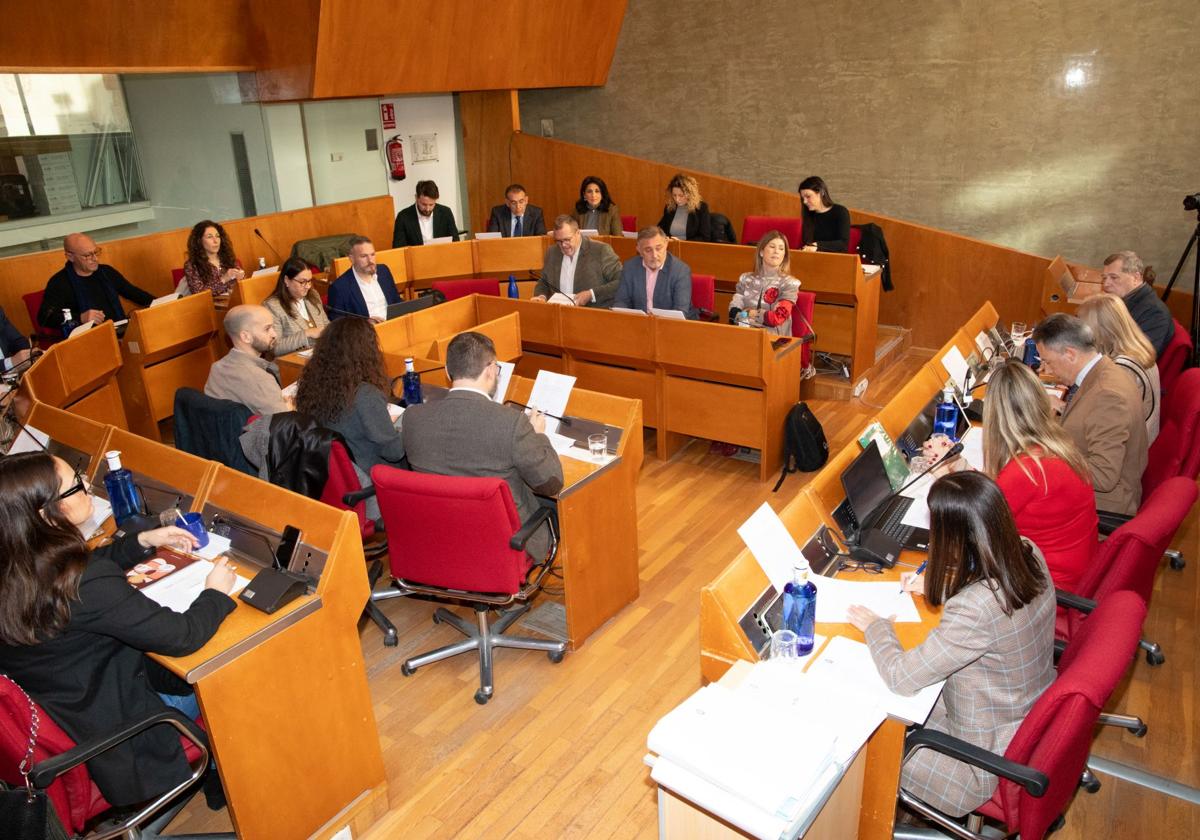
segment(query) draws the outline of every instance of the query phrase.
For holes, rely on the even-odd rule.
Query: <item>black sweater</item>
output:
[[[176,657],[194,652],[205,644],[237,604],[219,591],[205,589],[183,615],[155,603],[128,583],[124,571],[152,554],[129,535],[94,551],[79,583],[78,600],[72,603],[69,625],[60,635],[39,644],[27,646],[0,645],[0,668],[20,684],[76,742],[106,735],[166,708],[151,684],[148,671],[159,667],[142,654],[142,650]],[[115,806],[131,805],[159,794],[187,778],[189,772],[176,729],[160,724],[88,762],[89,771],[104,797]]]
[[[819,251],[844,253],[848,251],[851,221],[849,211],[843,205],[833,204],[830,209],[822,213],[804,212],[802,216],[802,245],[816,244]]]

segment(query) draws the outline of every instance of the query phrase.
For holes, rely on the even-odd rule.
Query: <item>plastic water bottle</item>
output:
[[[421,404],[423,400],[420,376],[415,370],[413,357],[405,357],[405,372],[403,376],[403,400],[407,406],[411,406]]]
[[[260,256],[258,259],[258,266],[259,270],[265,270],[267,267],[267,262],[265,257]]]
[[[946,434],[953,442],[958,440],[957,430],[958,422],[958,408],[954,401],[952,388],[946,388],[943,392],[943,400],[936,408],[933,430],[934,434]]]
[[[120,526],[126,519],[142,514],[143,504],[141,494],[134,482],[132,473],[127,469],[123,468],[120,460],[121,452],[117,450],[105,452],[109,470],[103,479],[116,524]]]
[[[514,274],[510,274],[508,279],[507,296],[512,299],[516,299],[519,297],[519,293],[516,279]]]
[[[805,656],[813,651],[815,634],[815,613],[817,589],[814,583],[809,579],[810,569],[806,559],[794,567],[793,580],[785,585],[783,597],[783,615],[785,628],[797,635],[796,651],[799,656]]]
[[[70,309],[64,308],[62,311],[63,318],[61,330],[64,337],[69,337],[72,331],[80,326],[79,322],[73,319]]]

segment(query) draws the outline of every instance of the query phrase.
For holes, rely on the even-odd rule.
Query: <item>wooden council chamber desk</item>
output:
[[[822,813],[817,824],[824,827],[814,837],[891,838],[903,750],[904,724],[889,718],[876,730],[831,797],[831,816]],[[700,594],[701,675],[705,682],[721,679],[738,660],[757,662],[762,652],[753,645],[741,622],[754,623],[752,614],[772,587],[750,550],[744,549]],[[895,440],[948,379],[940,360],[952,344],[966,356],[975,351],[974,337],[979,331],[995,325],[998,317],[990,302],[979,309],[873,419]],[[829,461],[807,486],[777,512],[797,544],[803,546],[822,526],[837,530],[830,513],[845,499],[839,476],[862,449],[855,438],[841,450],[831,454]],[[692,804],[672,794],[663,802],[678,826],[703,825],[707,837],[745,836]],[[932,610],[920,597],[915,598],[921,622],[896,624],[897,635],[906,649],[919,645],[940,620],[940,610]],[[849,624],[818,623],[817,632],[824,636],[843,635],[863,642],[863,634]],[[876,575],[863,572],[840,572],[841,577],[874,581],[900,579],[901,566]],[[900,560],[915,566],[924,560],[925,554],[905,551]],[[850,795],[850,807],[843,786],[862,794]]]

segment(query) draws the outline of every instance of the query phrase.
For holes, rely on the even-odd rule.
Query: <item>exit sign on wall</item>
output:
[[[394,104],[390,103],[380,103],[382,124],[384,129],[395,129],[396,127]]]

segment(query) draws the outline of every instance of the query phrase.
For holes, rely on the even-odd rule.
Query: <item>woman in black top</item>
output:
[[[850,213],[844,206],[832,202],[826,183],[819,176],[810,176],[801,182],[798,189],[802,202],[802,236],[803,250],[845,253],[849,250],[850,228]]]
[[[693,241],[712,241],[711,220],[708,205],[702,200],[696,179],[680,172],[668,183],[666,192],[668,201],[658,226],[668,237]]]
[[[221,559],[206,580],[206,588],[184,614],[158,605],[128,583],[124,572],[165,545],[190,550],[197,544],[189,533],[174,526],[120,536],[110,544],[90,551],[78,528],[91,516],[92,502],[85,481],[62,460],[41,451],[0,458],[0,623],[0,669],[22,686],[75,741],[109,735],[166,707],[159,691],[177,706],[178,696],[191,693],[186,684],[144,656],[143,651],[173,656],[189,655],[205,644],[236,605],[228,596],[236,577]],[[145,801],[184,781],[190,773],[176,730],[157,725],[88,762],[89,773],[110,805],[125,806]]]

